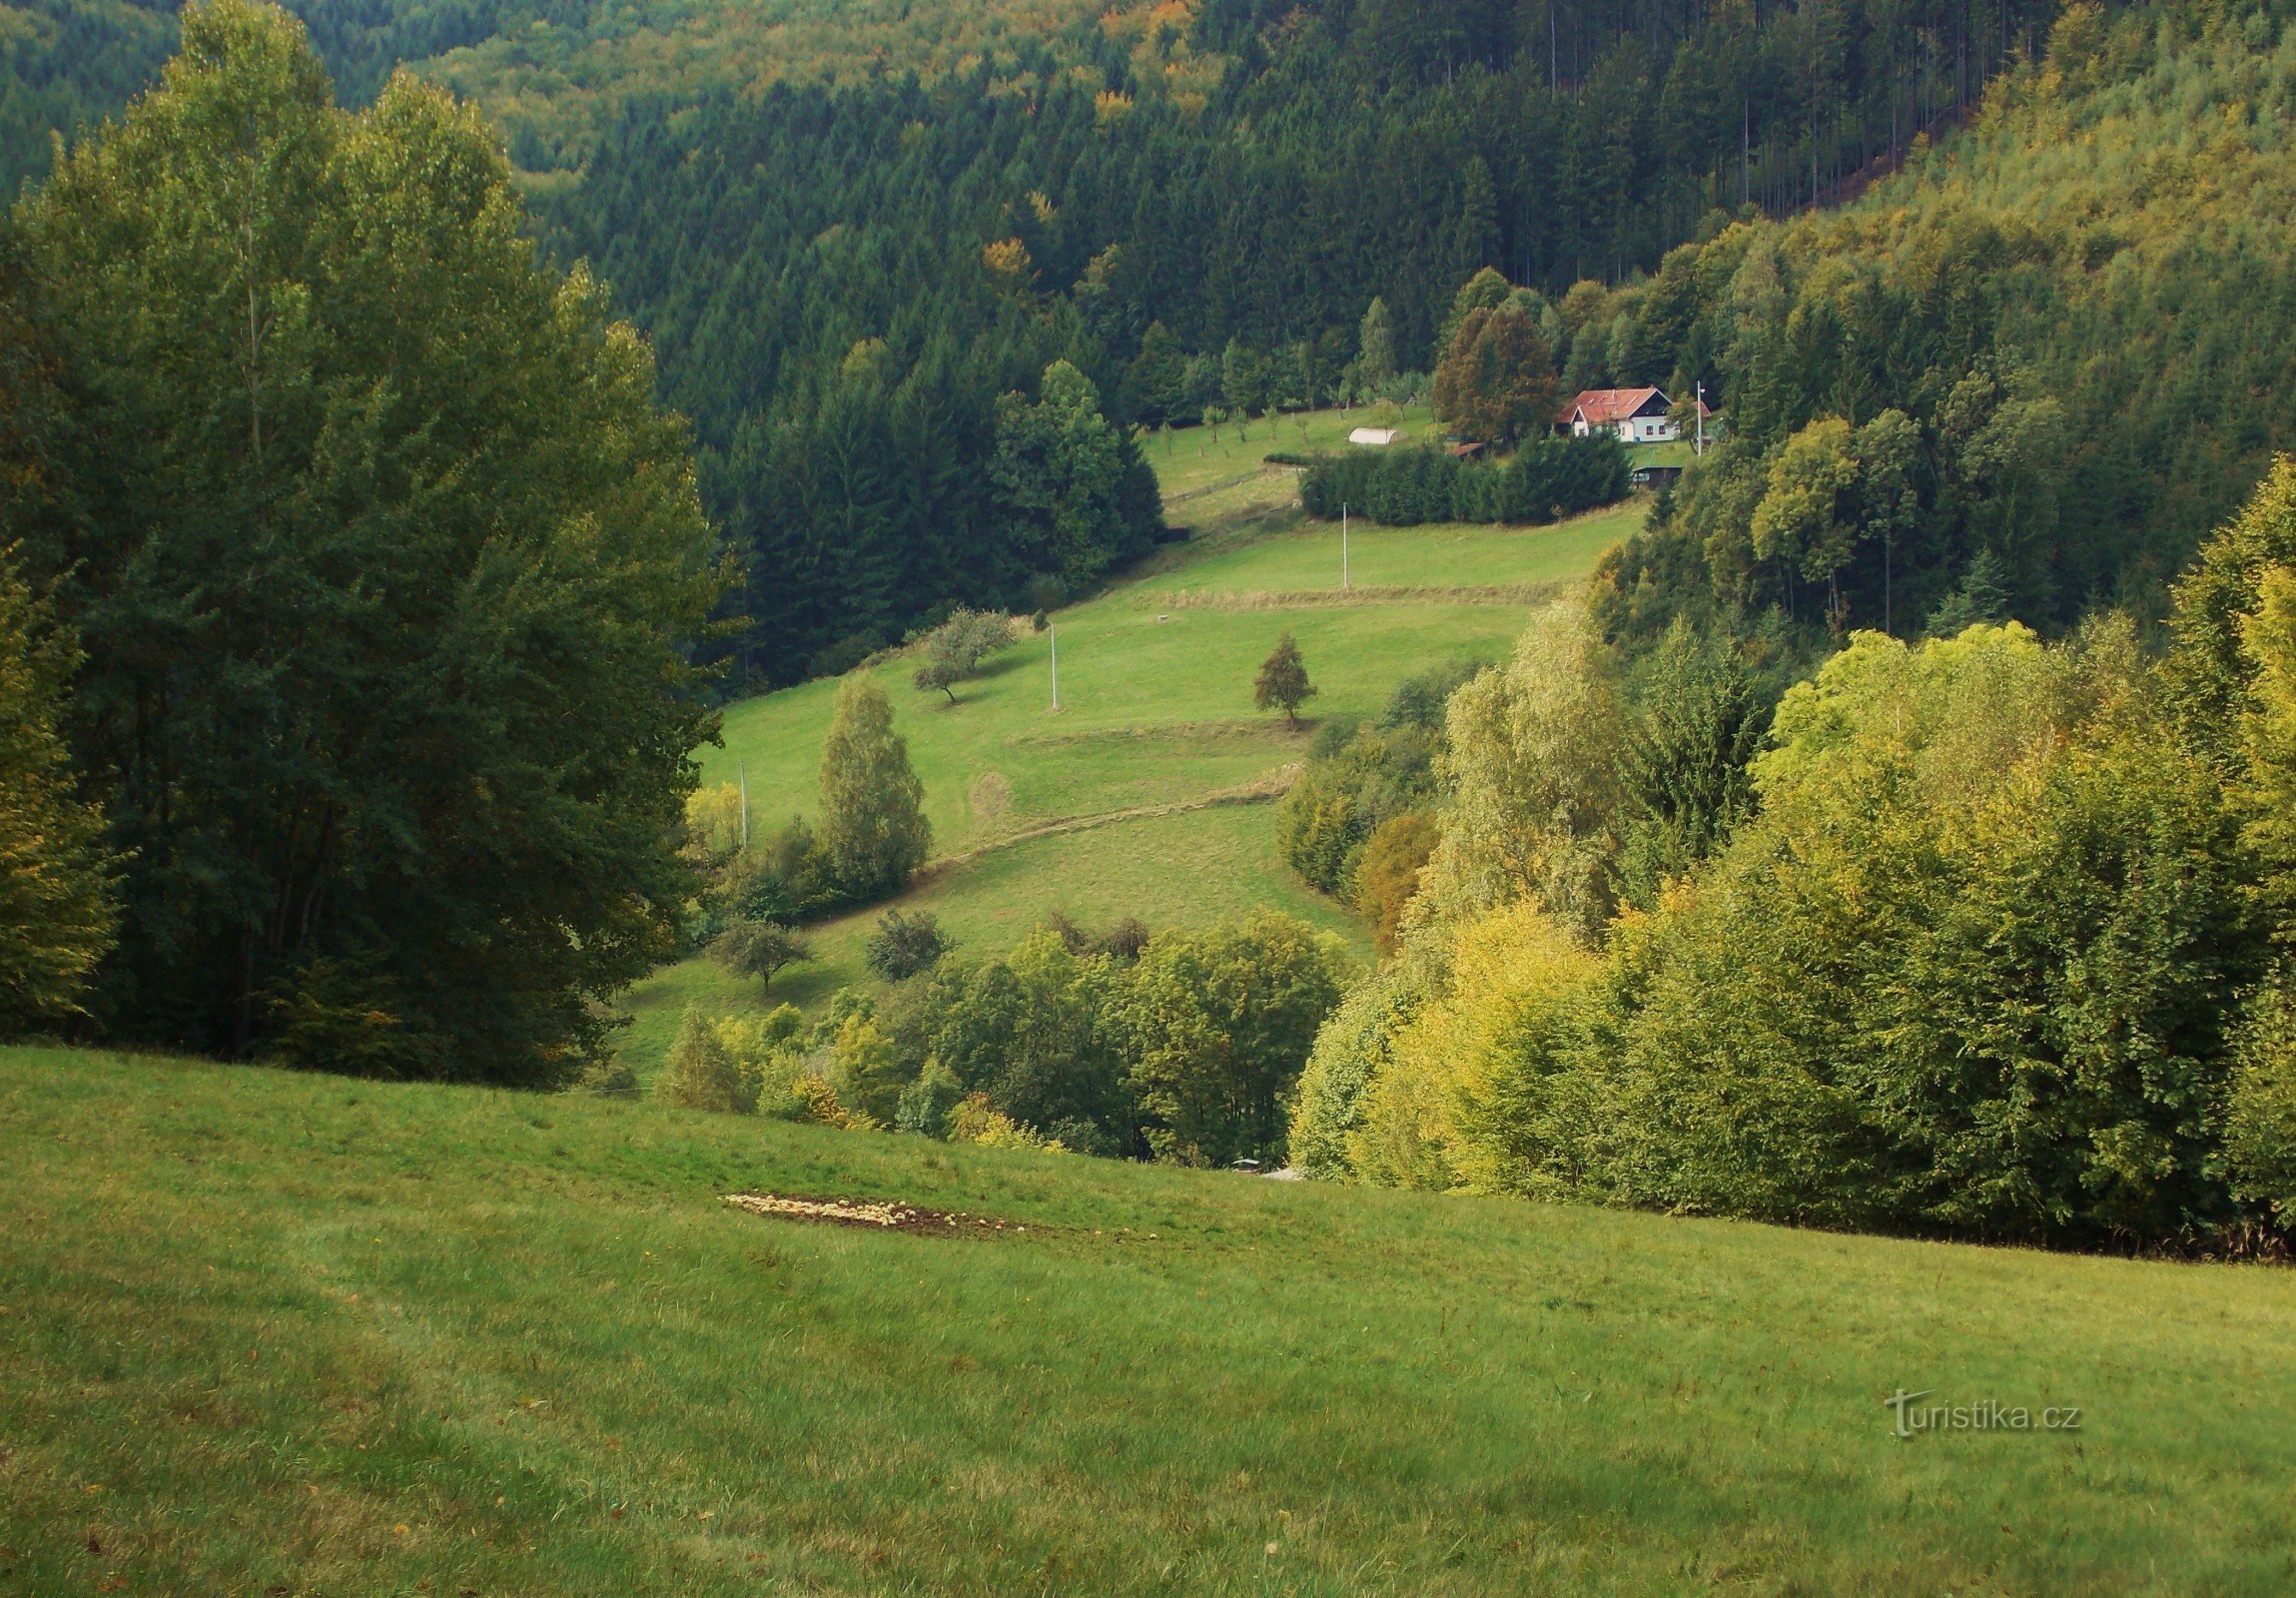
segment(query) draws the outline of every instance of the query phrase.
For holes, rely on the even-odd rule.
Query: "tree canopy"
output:
[[[58,468],[68,511],[37,524],[25,558],[88,650],[66,723],[77,762],[106,809],[125,866],[123,936],[102,982],[101,1020],[120,1037],[397,1075],[546,1083],[569,1077],[608,1037],[606,999],[668,952],[689,881],[669,842],[694,779],[689,751],[715,728],[688,656],[722,584],[679,421],[655,409],[651,356],[587,277],[538,266],[500,150],[472,111],[401,75],[365,112],[343,112],[300,24],[246,0],[191,7],[162,87],[68,158],[18,212],[34,313],[50,328],[76,411]]]

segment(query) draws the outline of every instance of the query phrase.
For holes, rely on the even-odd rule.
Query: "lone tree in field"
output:
[[[827,853],[837,888],[844,897],[857,901],[898,891],[925,860],[931,829],[922,809],[923,787],[910,765],[904,740],[892,731],[892,707],[881,687],[858,675],[840,684],[822,760],[820,845]]]
[[[984,657],[1011,640],[1011,622],[1007,614],[961,609],[925,637],[927,657],[913,678],[918,691],[943,691],[953,705],[957,703],[952,686],[976,674]]]
[[[1298,725],[1298,706],[1318,692],[1308,677],[1302,656],[1291,633],[1286,631],[1260,668],[1255,683],[1255,703],[1261,709],[1280,707],[1293,727]]]
[[[768,993],[773,976],[787,965],[810,962],[814,957],[810,942],[794,928],[769,920],[742,918],[734,920],[712,945],[712,954],[723,967],[737,975],[758,977]]]

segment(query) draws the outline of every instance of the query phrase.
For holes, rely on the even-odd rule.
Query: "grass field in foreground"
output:
[[[2296,1277],[2284,1269],[2144,1263],[1871,1239],[1596,1210],[1344,1190],[852,1134],[631,1106],[17,1049],[0,1054],[0,1561],[7,1590],[44,1594],[1543,1594],[1596,1595],[2284,1594],[2296,1580]],[[738,1190],[895,1198],[1026,1223],[1027,1233],[949,1239],[762,1220],[718,1201]],[[2080,1405],[2077,1433],[1943,1432],[1897,1440],[1883,1398],[1904,1387],[1962,1402]]]

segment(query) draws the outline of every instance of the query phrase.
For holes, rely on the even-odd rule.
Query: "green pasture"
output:
[[[1372,407],[1357,404],[1345,413],[1332,409],[1281,414],[1272,421],[1257,418],[1242,426],[1226,421],[1215,428],[1200,425],[1144,431],[1142,449],[1156,473],[1168,506],[1176,512],[1206,488],[1263,470],[1268,453],[1298,453],[1342,448],[1351,429],[1372,424]],[[1402,441],[1422,441],[1439,431],[1427,405],[1402,406]],[[1192,525],[1184,515],[1174,514],[1173,521]]]
[[[1368,934],[1340,905],[1302,883],[1277,855],[1271,802],[1220,805],[1086,827],[1077,831],[1028,839],[935,868],[899,902],[904,911],[931,911],[964,955],[1002,954],[1058,912],[1089,932],[1101,932],[1128,915],[1153,927],[1195,927],[1267,906],[1337,934],[1366,968],[1374,958]],[[684,1008],[691,1003],[710,1015],[759,1014],[781,1002],[816,1008],[843,986],[871,986],[862,948],[885,907],[877,906],[807,928],[817,959],[777,974],[769,993],[752,979],[733,977],[703,958],[668,967],[632,992],[627,1003],[631,1021],[619,1052],[646,1081],[668,1051]]]
[[[0,1585],[23,1594],[635,1595],[795,1594],[1549,1595],[2281,1595],[2296,1585],[2296,1278],[2286,1268],[2137,1262],[1802,1232],[1745,1224],[1329,1187],[845,1133],[653,1107],[11,1048],[0,1073]],[[811,1225],[734,1211],[720,1198],[741,1191],[898,1199],[1008,1222],[954,1237]],[[2079,1408],[2078,1429],[1893,1431],[1892,1393],[1926,1389],[1944,1404]]]
[[[925,790],[936,864],[901,905],[930,910],[975,953],[1000,952],[1056,910],[1089,927],[1132,914],[1150,926],[1197,926],[1259,906],[1281,907],[1345,934],[1367,959],[1369,943],[1341,907],[1297,882],[1275,853],[1271,796],[1325,718],[1377,714],[1403,678],[1453,659],[1500,660],[1529,620],[1538,590],[1579,578],[1642,518],[1640,500],[1543,529],[1457,525],[1348,528],[1349,593],[1340,592],[1340,528],[1301,515],[1292,471],[1257,464],[1271,444],[1265,421],[1246,440],[1193,427],[1148,442],[1165,482],[1213,483],[1214,492],[1174,502],[1172,519],[1198,518],[1199,537],[1168,548],[1102,594],[1057,612],[1048,631],[1024,634],[949,698],[913,687],[916,659],[899,654],[869,669],[887,692]],[[722,747],[701,751],[704,783],[746,782],[754,829],[816,812],[819,762],[837,683],[822,679],[728,707]],[[778,978],[772,996],[697,961],[666,970],[633,991],[623,1055],[644,1075],[658,1062],[688,1002],[715,1013],[746,1012],[785,998],[810,1009],[844,985],[868,982],[860,946],[885,906],[810,929],[820,959]],[[1286,630],[1296,637],[1317,690],[1297,728],[1251,702],[1256,668]],[[1364,417],[1306,416],[1310,443],[1333,441]],[[1263,795],[1256,804],[1205,803],[1246,788]],[[1061,709],[1051,708],[1056,642]]]

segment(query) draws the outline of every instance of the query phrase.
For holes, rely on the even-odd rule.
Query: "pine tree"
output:
[[[1290,725],[1298,726],[1298,706],[1319,691],[1309,680],[1302,656],[1291,633],[1286,631],[1260,668],[1255,683],[1255,704],[1262,709],[1281,707]]]

